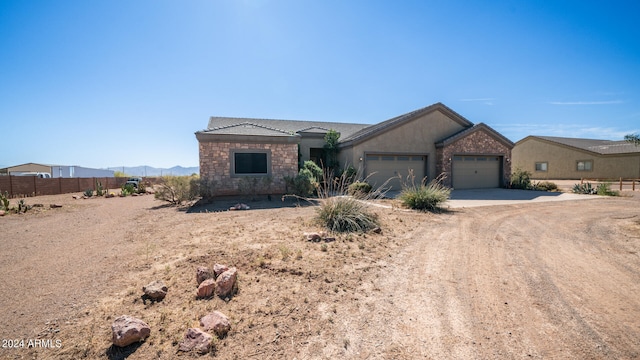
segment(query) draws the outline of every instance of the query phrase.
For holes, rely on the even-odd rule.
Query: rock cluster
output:
[[[196,271],[196,279],[198,286],[196,293],[196,297],[201,298],[209,297],[215,294],[224,299],[233,296],[237,289],[237,269],[234,267],[230,268],[225,265],[215,264],[212,271],[206,267],[198,267]]]

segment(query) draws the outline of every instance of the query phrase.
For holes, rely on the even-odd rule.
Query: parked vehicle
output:
[[[137,189],[140,183],[141,181],[142,183],[142,178],[138,177],[131,177],[126,181],[125,185],[127,184],[131,184]]]
[[[20,176],[35,176],[39,178],[51,178],[51,174],[47,173],[37,172],[25,172],[23,173],[19,173],[13,174],[11,175]]]

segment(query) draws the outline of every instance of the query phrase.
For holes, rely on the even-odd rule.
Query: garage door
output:
[[[500,157],[494,156],[454,156],[453,160],[452,179],[453,189],[491,188],[500,187]]]
[[[366,155],[366,169],[367,175],[373,174],[366,180],[375,188],[381,186],[388,180],[394,178],[388,182],[387,187],[394,190],[401,190],[401,182],[397,175],[401,175],[405,182],[410,168],[415,176],[415,180],[418,184],[424,178],[425,172],[426,156],[416,155]]]

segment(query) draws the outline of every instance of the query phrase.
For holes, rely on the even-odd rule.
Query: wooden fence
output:
[[[79,192],[83,192],[88,189],[96,190],[97,181],[100,181],[104,190],[120,188],[127,180],[127,177],[104,177],[82,178],[39,178],[35,176],[0,176],[0,193],[4,194],[8,192],[10,198],[21,197],[26,197],[44,195],[52,195]],[[156,178],[144,178],[144,182],[150,184],[156,182]]]
[[[613,186],[616,186],[620,191],[627,190],[635,191],[638,186],[640,189],[640,179],[626,179],[622,178],[614,179],[593,179],[581,178],[581,184],[586,182],[595,183],[609,183]]]

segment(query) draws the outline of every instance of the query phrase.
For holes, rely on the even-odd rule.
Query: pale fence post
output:
[[[620,179],[620,191],[622,191],[623,184],[622,183],[622,176]]]

